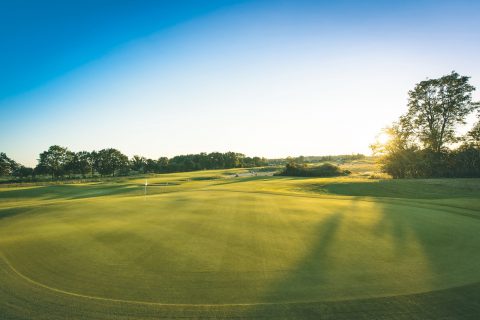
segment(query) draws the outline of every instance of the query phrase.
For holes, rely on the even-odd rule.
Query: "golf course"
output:
[[[0,279],[0,320],[155,320],[160,319],[319,320],[480,320],[480,58],[480,1],[428,0],[424,1],[198,0],[155,1],[149,0],[48,0],[36,1],[0,0]]]
[[[381,319],[476,319],[480,313],[480,179],[373,179],[357,174],[331,178],[305,178],[249,174],[246,169],[229,169],[117,178],[106,181],[63,184],[6,184],[0,188],[0,319],[126,319],[183,318],[244,318]]]

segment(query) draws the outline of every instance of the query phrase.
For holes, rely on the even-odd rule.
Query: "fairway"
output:
[[[480,297],[480,183],[479,179],[381,181],[358,178],[339,178],[231,177],[220,171],[150,176],[148,194],[144,196],[143,179],[124,180],[116,183],[17,187],[0,188],[0,314],[6,319],[62,318],[66,313],[71,318],[117,318],[142,319],[152,317],[271,317],[400,318],[415,315],[425,318],[448,315],[448,302],[455,300],[456,315],[473,318],[480,310],[476,297]]]

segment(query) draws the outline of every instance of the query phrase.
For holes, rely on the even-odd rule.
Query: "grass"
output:
[[[258,176],[233,178],[230,171],[218,170],[150,176],[147,198],[143,193],[144,178],[84,184],[3,186],[0,190],[0,319],[113,319],[202,318],[424,319],[475,319],[480,311],[480,180],[371,180],[358,175],[335,178],[301,178]]]

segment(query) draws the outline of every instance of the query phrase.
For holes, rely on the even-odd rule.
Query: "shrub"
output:
[[[338,166],[328,163],[323,164],[319,166],[313,167],[309,167],[304,164],[298,164],[293,162],[289,162],[286,166],[284,170],[277,175],[284,176],[312,177],[330,177],[346,175],[350,174],[350,171],[346,170],[341,170]]]

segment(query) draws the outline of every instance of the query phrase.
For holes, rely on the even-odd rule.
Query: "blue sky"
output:
[[[269,157],[365,152],[377,133],[406,110],[407,91],[424,78],[440,76],[454,70],[472,77],[471,83],[480,88],[480,25],[478,1],[284,1],[47,1],[7,0],[0,3],[0,150],[24,164],[33,165],[39,153],[53,144],[64,145],[75,151],[116,147],[130,156],[139,154],[154,158],[184,153],[230,150]]]

